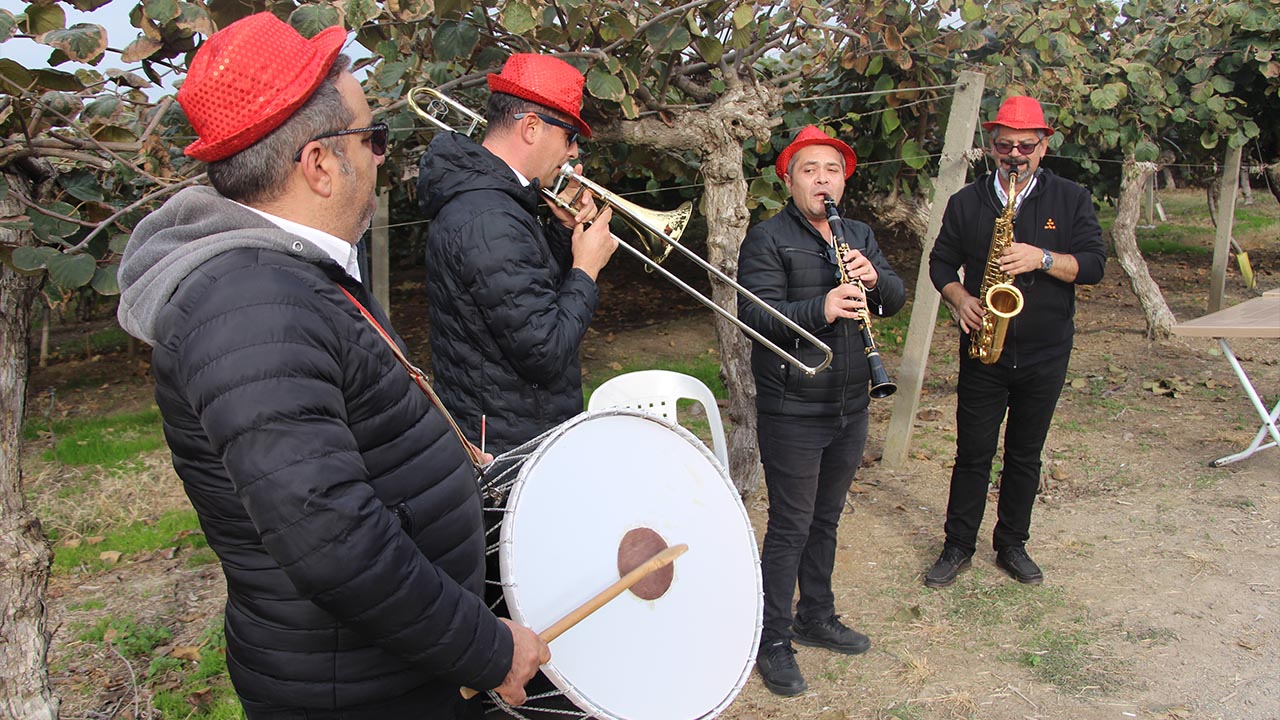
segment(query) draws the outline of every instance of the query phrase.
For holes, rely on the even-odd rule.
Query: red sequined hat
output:
[[[987,131],[998,125],[1017,130],[1044,130],[1047,137],[1054,134],[1054,130],[1047,125],[1041,104],[1035,99],[1025,96],[1011,96],[1004,101],[1000,107],[994,120],[982,123],[982,128]]]
[[[584,77],[576,68],[564,61],[552,56],[522,53],[510,56],[504,65],[500,74],[491,73],[487,75],[489,90],[515,96],[560,112],[570,117],[573,123],[585,137],[590,138],[592,134],[591,129],[580,117]]]
[[[783,177],[786,173],[788,165],[795,153],[804,148],[813,145],[825,145],[836,148],[844,158],[845,164],[845,179],[851,177],[854,172],[857,162],[856,154],[850,146],[838,139],[830,137],[816,126],[810,125],[801,130],[796,137],[778,156],[775,167],[779,178]]]
[[[309,40],[267,11],[244,17],[212,35],[200,46],[176,97],[199,138],[183,151],[188,156],[207,163],[224,159],[254,144],[283,123],[308,99],[325,77],[347,37],[347,31],[339,26],[328,27]]]

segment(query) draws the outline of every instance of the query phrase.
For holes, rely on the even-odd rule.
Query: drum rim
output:
[[[651,422],[672,431],[709,461],[716,474],[731,492],[734,504],[748,535],[755,587],[756,608],[753,635],[747,658],[735,684],[712,709],[692,720],[702,720],[716,717],[730,706],[745,686],[754,667],[763,628],[763,586],[758,541],[746,507],[726,468],[718,460],[709,447],[689,430],[666,418],[631,408],[612,407],[589,411],[584,411],[537,438],[535,449],[522,454],[527,455],[507,495],[505,513],[513,513],[517,507],[529,473],[533,472],[545,451],[550,448],[571,429],[592,419],[614,416],[628,416]],[[608,718],[614,720],[623,720],[575,690],[571,680],[556,669],[554,655],[552,661],[544,667],[544,671],[554,682],[558,680],[570,688],[561,688],[558,681],[556,686],[592,717]],[[497,552],[502,556],[510,542],[510,525],[504,521],[500,533]],[[514,617],[521,605],[518,598],[506,597],[508,610]],[[509,595],[504,578],[503,595]]]

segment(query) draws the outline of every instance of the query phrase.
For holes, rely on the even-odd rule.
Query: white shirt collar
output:
[[[250,206],[237,203],[261,216],[287,232],[297,235],[310,242],[325,252],[355,280],[362,282],[355,245],[323,231],[283,218]]]
[[[530,186],[530,180],[525,177],[520,171],[511,166],[509,166],[521,184],[525,187]]]
[[[1025,198],[1028,197],[1031,191],[1037,183],[1038,179],[1038,172],[1033,174],[1030,181],[1025,188],[1020,191],[1016,196],[1014,208],[1016,214]],[[1008,194],[1006,188],[1003,186],[998,172],[993,173],[993,182],[997,196],[1002,206],[1008,205]]]

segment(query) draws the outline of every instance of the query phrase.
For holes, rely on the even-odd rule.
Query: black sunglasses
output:
[[[295,162],[301,161],[301,154],[306,144],[323,139],[355,134],[370,133],[370,140],[371,150],[375,156],[382,156],[386,153],[389,131],[389,127],[384,123],[379,123],[369,127],[342,130],[330,132],[318,135],[308,140],[295,156]]]
[[[1035,151],[1036,149],[1044,139],[1042,138],[1036,141],[1024,141],[1019,143],[1003,140],[997,140],[993,142],[993,148],[1000,154],[1010,154],[1016,147],[1023,156],[1028,155]]]
[[[580,133],[577,127],[548,115],[536,112],[522,112],[516,113],[511,117],[518,120],[530,115],[535,115],[547,124],[564,129],[567,133],[567,145],[571,146],[578,141]]]

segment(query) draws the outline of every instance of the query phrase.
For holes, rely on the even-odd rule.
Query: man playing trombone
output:
[[[857,324],[867,309],[883,317],[897,312],[905,302],[904,286],[880,250],[869,227],[861,222],[828,218],[827,201],[838,202],[857,162],[850,146],[810,125],[778,156],[776,167],[792,197],[780,213],[749,230],[739,255],[739,283],[777,311],[828,343],[834,352],[829,368],[811,377],[782,361],[758,342],[752,342],[752,368],[757,390],[758,438],[769,499],[768,523],[762,554],[764,620],[757,668],[767,688],[778,695],[795,695],[808,688],[794,657],[791,640],[847,654],[860,654],[870,647],[869,639],[838,621],[831,584],[835,555],[837,528],[847,493],[862,458],[867,432],[870,378],[866,339]],[[739,298],[738,317],[772,341],[792,348],[802,358],[819,353],[759,306]],[[838,267],[833,229],[850,249],[842,257],[844,272]],[[799,597],[793,624],[792,603],[798,581]]]
[[[419,203],[430,224],[426,255],[433,367],[440,396],[469,437],[484,437],[487,450],[496,454],[512,449],[583,411],[579,347],[600,299],[595,279],[617,247],[609,230],[610,208],[598,213],[590,192],[584,192],[575,213],[551,205],[555,220],[545,223],[538,218],[539,186],[550,187],[562,165],[578,158],[578,137],[591,137],[591,130],[580,116],[584,78],[572,65],[551,56],[514,54],[499,73],[487,76],[491,95],[486,113],[487,131],[482,144],[457,133],[437,134],[419,164]]]

